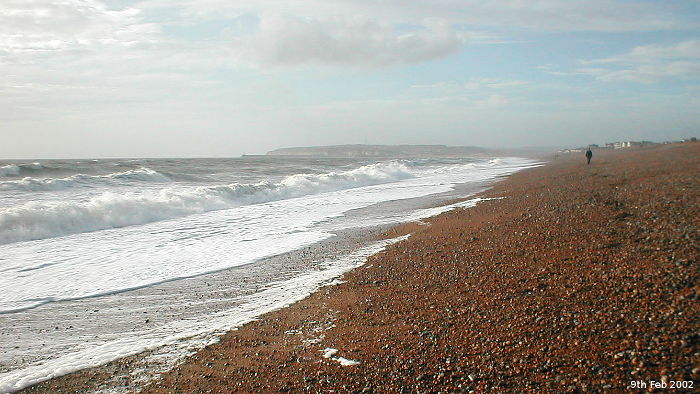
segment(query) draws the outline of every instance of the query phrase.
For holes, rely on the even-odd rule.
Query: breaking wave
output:
[[[279,200],[324,192],[335,191],[392,182],[415,177],[407,166],[400,162],[386,162],[364,166],[350,171],[321,174],[294,174],[277,183],[263,182],[255,184],[236,184],[192,187],[171,187],[154,190],[124,193],[106,192],[83,201],[35,201],[7,208],[0,208],[0,244],[40,239],[147,223],[244,205]],[[147,172],[136,174],[138,170],[117,174],[122,177],[143,176],[158,176]],[[74,176],[63,180],[75,182]]]
[[[15,165],[5,165],[0,167],[0,176],[18,176],[20,170],[19,166]]]
[[[0,182],[0,190],[16,190],[35,191],[60,190],[78,186],[114,185],[118,182],[143,181],[150,182],[167,182],[171,180],[168,177],[156,171],[144,167],[139,169],[104,175],[90,175],[78,174],[64,178],[49,178],[41,179],[26,177],[20,180],[15,180]]]
[[[43,167],[41,163],[35,162],[36,163],[20,164],[11,164],[0,166],[0,177],[10,177],[19,176],[23,173],[28,172],[32,172],[37,171],[42,169]]]

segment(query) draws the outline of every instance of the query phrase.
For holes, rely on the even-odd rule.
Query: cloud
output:
[[[509,89],[513,88],[520,87],[527,85],[527,82],[519,80],[511,80],[492,78],[474,78],[464,84],[464,87],[469,90],[497,89]]]
[[[608,82],[617,81],[628,81],[648,83],[656,82],[663,79],[682,79],[684,80],[697,79],[700,74],[700,62],[695,62],[679,61],[677,62],[666,62],[659,64],[648,64],[638,65],[630,68],[622,69],[596,68],[585,68],[577,70],[581,73],[590,75],[599,80]]]
[[[365,66],[369,67],[416,63],[444,57],[458,51],[467,41],[466,35],[455,30],[450,24],[438,19],[426,19],[422,25],[407,33],[399,33],[390,25],[380,23],[374,20],[362,17],[337,17],[321,20],[279,15],[266,15],[261,20],[259,31],[233,41],[233,48],[241,51],[240,60],[273,67],[307,65],[340,66]]]
[[[250,66],[275,68],[319,65],[341,67],[372,67],[414,63],[441,58],[457,52],[464,47],[467,36],[472,44],[490,44],[514,41],[494,34],[492,29],[500,27],[552,32],[569,31],[648,31],[680,28],[689,24],[674,14],[666,12],[655,2],[647,1],[622,2],[614,0],[534,0],[527,2],[520,0],[509,0],[466,2],[462,0],[416,0],[408,3],[404,0],[339,0],[331,2],[323,0],[253,0],[245,2],[232,2],[228,0],[147,0],[137,4],[148,15],[166,14],[175,16],[168,24],[180,23],[192,25],[250,16],[258,19],[260,25],[248,29],[223,50],[230,55],[229,64],[244,64]],[[406,26],[414,28],[409,32],[403,30]]]
[[[547,74],[561,77],[564,76],[568,76],[577,75],[574,73],[566,72],[554,70],[554,66],[550,64],[546,64],[548,65],[537,66],[536,68],[540,70],[544,73]]]
[[[339,0],[331,2],[318,0],[253,0],[246,2],[232,2],[228,0],[141,0],[126,2],[130,6],[112,7],[102,0],[5,0],[0,11],[0,64],[38,64],[50,57],[50,62],[57,63],[65,53],[68,63],[79,62],[96,70],[105,69],[105,64],[126,60],[138,62],[140,66],[152,68],[156,64],[169,68],[196,67],[214,69],[248,66],[282,68],[292,66],[375,67],[417,63],[446,57],[463,49],[466,42],[488,43],[508,41],[482,30],[503,27],[550,31],[627,31],[677,28],[686,22],[661,11],[653,2],[620,2],[612,0],[535,0],[526,3],[519,0],[468,2],[457,0],[418,0],[408,3],[402,0]],[[214,19],[219,27],[230,21],[230,28],[223,27],[207,41],[194,41],[187,37],[170,35],[169,27],[186,26],[192,30],[208,29]],[[247,15],[258,21],[240,32],[233,28],[234,19]],[[237,33],[236,37],[225,36],[224,31]]]
[[[407,8],[422,13],[436,13],[456,23],[478,26],[502,26],[522,28],[541,31],[650,31],[678,26],[684,22],[667,17],[665,13],[659,12],[659,8],[650,2],[622,2],[610,0],[534,0],[525,2],[518,0],[506,0],[471,2],[467,3],[459,0],[438,0],[434,1],[420,1],[417,6]],[[397,0],[387,2],[394,6],[394,12],[402,13],[399,9],[404,2]]]
[[[670,45],[650,45],[638,46],[626,53],[612,57],[582,61],[581,64],[596,66],[598,67],[586,67],[578,69],[578,73],[590,75],[602,81],[630,81],[650,83],[665,79],[679,79],[688,80],[697,79],[700,74],[700,40],[689,40]]]
[[[458,87],[458,83],[454,81],[441,81],[443,82],[439,82],[427,84],[421,84],[411,85],[410,88],[413,89],[439,89],[454,88]]]
[[[605,64],[628,63],[632,64],[637,63],[647,63],[664,59],[700,59],[700,40],[688,40],[672,45],[648,45],[638,46],[626,53],[621,55],[600,59],[588,60],[581,62],[584,64]]]
[[[491,94],[486,98],[476,103],[482,106],[497,107],[504,106],[510,103],[510,99],[505,96],[497,94]]]
[[[528,82],[519,80],[514,80],[494,78],[472,78],[463,84],[456,81],[444,81],[428,84],[420,84],[411,86],[412,89],[422,89],[463,90],[470,91],[511,89],[528,85]]]
[[[71,69],[92,74],[117,74],[148,70],[163,70],[188,72],[238,68],[242,66],[277,69],[302,66],[348,67],[380,67],[401,64],[412,64],[444,57],[457,52],[466,44],[468,36],[443,19],[426,18],[399,29],[394,23],[368,16],[331,15],[329,7],[318,6],[329,11],[318,13],[318,17],[309,17],[302,11],[307,8],[275,6],[266,1],[253,1],[242,7],[210,0],[197,4],[197,12],[191,15],[187,12],[194,4],[187,1],[149,1],[122,8],[110,8],[100,0],[7,0],[0,12],[0,66],[13,67],[34,66],[38,69],[60,70]],[[206,27],[207,12],[215,14],[229,23],[221,23],[219,35],[206,40],[170,35],[168,28],[187,25],[192,31]],[[242,32],[231,27],[237,23],[231,18],[251,12],[256,22]],[[28,70],[5,69],[4,74],[26,74]],[[271,8],[288,9],[297,13],[270,12]]]
[[[578,0],[532,0],[527,2],[520,0],[492,0],[469,2],[462,0],[414,0],[410,2],[403,0],[338,0],[330,2],[325,0],[253,0],[245,2],[232,2],[228,0],[181,0],[176,3],[178,12],[188,18],[209,18],[234,17],[249,13],[277,12],[308,17],[315,19],[324,19],[332,16],[347,15],[371,17],[391,23],[403,23],[418,22],[427,16],[443,19],[453,24],[494,27],[501,26],[531,29],[539,31],[651,31],[693,26],[697,27],[697,22],[689,22],[669,13],[667,4],[661,5],[652,1]],[[142,6],[154,8],[174,6],[172,2],[161,0],[148,0]]]
[[[117,10],[110,9],[97,0],[67,0],[59,2],[46,0],[4,0],[0,13],[0,54],[5,58],[17,54],[46,51],[74,50],[97,45],[124,45],[145,39],[149,35],[157,33],[159,29],[157,25],[142,22],[139,17],[139,10],[132,8]]]

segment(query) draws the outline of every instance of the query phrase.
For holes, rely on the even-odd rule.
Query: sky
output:
[[[224,157],[262,153],[280,147],[343,144],[444,144],[504,148],[536,146],[569,147],[623,140],[676,140],[700,135],[700,0],[481,0],[0,0],[0,158],[196,157]]]

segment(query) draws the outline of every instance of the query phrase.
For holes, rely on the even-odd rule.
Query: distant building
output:
[[[639,147],[651,145],[654,145],[655,143],[651,141],[619,141],[621,142],[606,143],[606,148],[619,149],[629,148],[634,147]]]
[[[614,142],[607,143],[603,146],[599,146],[598,144],[591,144],[586,147],[572,148],[559,150],[558,153],[580,153],[585,152],[589,149],[594,150],[619,149],[648,146],[651,145],[656,145],[657,143],[650,141],[620,141]]]

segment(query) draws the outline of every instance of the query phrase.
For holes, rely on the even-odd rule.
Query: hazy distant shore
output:
[[[537,147],[517,149],[492,149],[473,146],[422,145],[376,145],[357,144],[353,145],[340,145],[322,146],[281,148],[270,151],[265,155],[276,156],[330,157],[343,158],[349,157],[356,158],[445,158],[478,157],[512,156],[527,157],[539,156],[553,152],[554,148]]]
[[[475,389],[566,391],[579,390],[621,390],[629,387],[631,379],[666,381],[698,381],[698,327],[698,245],[700,144],[687,143],[639,150],[608,152],[595,156],[589,167],[582,156],[564,156],[546,166],[517,173],[479,196],[490,199],[472,208],[452,211],[429,220],[430,226],[405,225],[385,233],[386,238],[411,233],[411,237],[368,259],[365,265],[343,276],[344,283],[326,288],[289,307],[269,314],[224,336],[220,342],[201,351],[148,387],[147,392],[196,391],[364,391],[435,390],[452,391]],[[93,369],[29,387],[26,392],[89,390],[105,377],[103,371]]]

